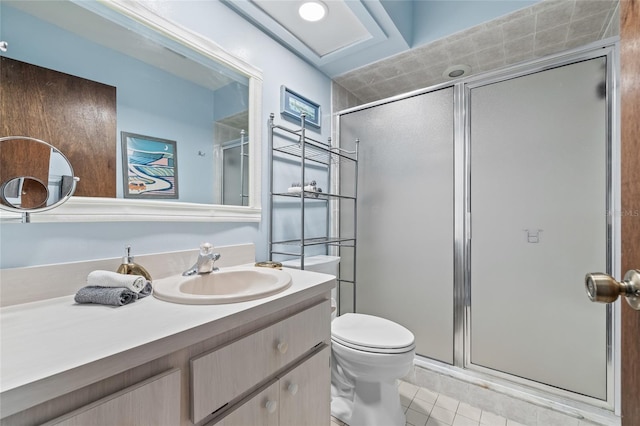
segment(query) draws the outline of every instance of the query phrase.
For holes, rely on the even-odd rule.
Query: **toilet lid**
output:
[[[370,315],[347,313],[336,318],[332,321],[331,328],[331,333],[332,339],[347,346],[354,348],[372,352],[389,353],[395,353],[406,352],[414,348],[414,335],[406,328],[396,323],[386,319]]]

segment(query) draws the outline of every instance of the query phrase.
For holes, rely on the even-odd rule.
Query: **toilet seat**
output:
[[[415,348],[414,335],[406,328],[392,321],[379,317],[363,314],[346,313],[333,320],[331,326],[331,339],[336,342],[350,348],[367,352],[386,354],[403,353],[411,351]]]

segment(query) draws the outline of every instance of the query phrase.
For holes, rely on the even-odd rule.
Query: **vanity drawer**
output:
[[[180,423],[180,391],[181,370],[173,369],[106,397],[86,406],[46,423],[42,426],[55,426],[118,425],[146,425],[150,426],[163,425],[175,425]]]
[[[229,344],[191,360],[191,378],[192,396],[191,417],[193,422],[197,423],[227,403],[245,393],[306,353],[319,343],[329,341],[330,333],[330,308],[328,300]]]

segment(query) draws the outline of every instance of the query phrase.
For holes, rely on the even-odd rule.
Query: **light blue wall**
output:
[[[235,115],[248,109],[248,86],[237,82],[233,82],[219,89],[214,92],[214,119],[215,121]]]
[[[218,1],[188,1],[160,1],[147,3],[160,14],[187,28],[213,40],[229,52],[244,59],[263,71],[262,134],[262,192],[263,218],[261,223],[238,224],[234,223],[146,223],[134,222],[102,223],[0,224],[0,267],[5,268],[75,261],[120,256],[125,244],[131,244],[135,254],[144,254],[196,248],[203,241],[210,241],[215,245],[223,245],[252,242],[257,246],[257,260],[264,260],[267,256],[268,192],[267,135],[267,117],[270,112],[278,114],[280,106],[280,86],[285,85],[322,105],[325,111],[321,133],[315,136],[325,141],[330,133],[330,79],[265,35]],[[2,13],[2,40],[10,40],[10,34],[6,34],[6,16]],[[66,49],[63,41],[59,49]],[[53,50],[53,45],[42,47]],[[276,174],[289,173],[276,170]]]
[[[408,46],[412,46],[413,44],[414,5],[414,1],[392,0],[380,0],[381,4],[395,24]]]
[[[117,87],[117,149],[118,170],[121,170],[120,132],[123,131],[177,141],[178,174],[179,182],[183,182],[179,191],[179,201],[201,203],[213,202],[214,175],[211,167],[203,167],[203,158],[197,155],[198,151],[212,153],[214,110],[214,92],[203,87],[144,63],[131,57],[82,38],[74,34],[3,4],[2,31],[7,40],[12,40],[5,56],[18,60]],[[117,173],[118,196],[122,198],[122,173]],[[84,181],[91,176],[80,176]],[[198,187],[192,184],[199,181]]]

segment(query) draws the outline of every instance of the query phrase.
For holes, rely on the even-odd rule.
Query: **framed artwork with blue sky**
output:
[[[154,199],[178,199],[178,192],[177,145],[175,141],[126,132],[122,131],[121,135],[123,166],[123,194],[125,198]]]

